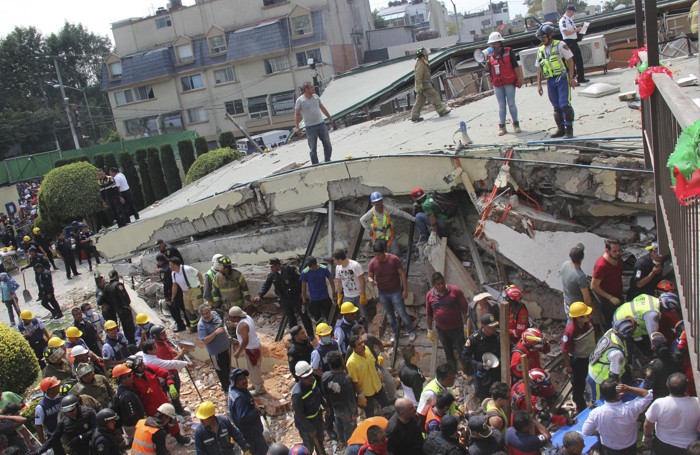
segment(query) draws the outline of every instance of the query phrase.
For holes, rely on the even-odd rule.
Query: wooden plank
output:
[[[527,356],[523,355],[520,360],[521,370],[523,378],[523,383],[527,408],[528,413],[532,413],[532,399],[529,381],[529,364]]]
[[[501,381],[507,384],[510,384],[510,336],[508,329],[509,315],[509,306],[506,300],[499,304],[500,341],[501,361]]]
[[[473,298],[476,292],[480,290],[480,286],[476,283],[457,256],[449,249],[447,249],[446,254],[445,276],[447,281],[459,287],[469,299]]]

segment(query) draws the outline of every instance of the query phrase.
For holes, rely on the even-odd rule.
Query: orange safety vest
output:
[[[442,417],[433,412],[433,408],[431,407],[430,407],[426,416],[425,427],[424,425],[424,430],[427,435],[428,431],[428,424],[436,419],[441,427]]]
[[[137,422],[130,454],[135,455],[156,454],[156,447],[153,441],[153,435],[160,430],[160,428],[148,426],[146,424],[146,419],[142,419]]]
[[[393,228],[391,224],[390,215],[386,209],[382,214],[382,218],[381,223],[377,217],[377,213],[373,208],[372,213],[372,236],[373,242],[377,240],[377,238],[387,240],[387,246],[391,245],[394,238],[394,232]]]

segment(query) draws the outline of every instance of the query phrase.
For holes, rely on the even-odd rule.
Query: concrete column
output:
[[[334,201],[329,199],[328,206],[328,257],[331,258],[334,250]]]

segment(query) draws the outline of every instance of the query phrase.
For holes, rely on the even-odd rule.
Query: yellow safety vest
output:
[[[423,391],[428,390],[434,392],[437,396],[441,391],[446,390],[454,395],[452,388],[445,388],[440,385],[437,381],[437,379],[432,379],[429,383],[425,385]],[[455,415],[456,413],[456,406],[453,401],[448,414]]]
[[[617,308],[614,314],[613,320],[616,321],[629,317],[633,317],[637,323],[637,327],[631,336],[634,338],[638,338],[644,335],[648,335],[648,331],[646,325],[646,321],[644,320],[644,316],[647,312],[652,311],[660,312],[659,300],[652,296],[645,294],[641,294],[632,300],[621,305]]]
[[[621,367],[620,376],[624,373],[626,367],[627,353],[626,343],[611,330],[610,328],[601,339],[589,359],[589,367],[588,371],[589,375],[595,382],[599,384],[610,377],[610,366],[609,353],[613,350],[619,350],[623,353],[624,359]]]
[[[373,241],[380,239],[386,240],[387,246],[391,245],[394,238],[394,231],[391,222],[390,216],[387,210],[382,213],[381,220],[377,218],[377,213],[373,208],[372,213],[372,235]]]
[[[539,66],[545,78],[549,78],[556,77],[567,72],[566,67],[559,53],[558,46],[560,42],[559,40],[552,40],[551,51],[549,58],[546,58],[545,53],[545,45],[540,45],[538,52],[538,58]]]

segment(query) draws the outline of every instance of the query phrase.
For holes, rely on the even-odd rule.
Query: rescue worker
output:
[[[184,309],[182,299],[173,299],[172,291],[173,289],[172,272],[170,270],[168,261],[165,255],[160,252],[156,257],[159,277],[160,281],[163,285],[164,299],[167,305],[169,311],[176,323],[176,328],[172,330],[176,333],[186,330],[189,325],[189,320],[187,314]]]
[[[118,317],[114,307],[114,303],[106,297],[105,290],[108,283],[102,275],[98,272],[95,276],[96,294],[96,304],[101,308],[102,315],[105,320],[117,320]]]
[[[90,442],[90,455],[113,455],[117,454],[121,455],[126,454],[126,447],[122,435],[121,429],[117,429],[117,423],[119,416],[110,408],[100,409],[96,416],[96,426]]]
[[[335,338],[339,346],[342,353],[346,354],[348,350],[348,344],[349,340],[352,335],[352,328],[357,325],[358,311],[358,307],[351,302],[345,302],[341,305],[340,310],[341,318],[336,323],[334,331]]]
[[[165,256],[168,261],[172,258],[178,258],[181,265],[186,264],[183,257],[177,248],[168,244],[161,239],[156,240],[156,246],[159,252]]]
[[[148,315],[144,313],[138,313],[135,318],[136,325],[134,337],[137,350],[141,350],[144,342],[150,339],[150,331],[154,324],[150,322]]]
[[[644,354],[651,354],[651,342],[649,339],[649,333],[659,332],[660,320],[670,316],[664,316],[676,311],[680,306],[680,302],[677,296],[672,293],[662,293],[658,299],[650,295],[642,294],[636,297],[630,302],[624,303],[617,308],[613,317],[613,322],[628,317],[635,319],[637,325],[632,337],[637,345]]]
[[[71,311],[73,319],[72,326],[78,329],[81,333],[80,338],[84,341],[86,346],[94,353],[99,356],[102,353],[100,344],[100,340],[92,323],[86,320],[80,307],[74,307]]]
[[[71,241],[66,239],[64,232],[58,232],[55,244],[56,251],[59,253],[63,261],[66,272],[67,279],[72,279],[72,277],[82,275],[77,270],[73,248]]]
[[[555,415],[550,412],[556,392],[551,382],[550,374],[540,368],[529,369],[528,375],[530,392],[531,392],[531,407],[541,421],[561,426],[567,424],[567,418],[561,415]],[[511,420],[515,411],[522,410],[527,410],[528,406],[526,398],[525,388],[525,384],[523,380],[519,380],[513,386],[511,390]]]
[[[420,114],[422,108],[425,103],[426,99],[434,106],[437,113],[441,117],[449,114],[452,111],[442,103],[440,95],[434,88],[432,83],[430,66],[427,58],[431,51],[427,48],[419,47],[416,52],[416,63],[414,69],[416,100],[411,112],[411,122],[416,122],[424,121]]]
[[[230,258],[223,256],[218,260],[221,265],[221,270],[216,274],[215,281],[215,286],[218,290],[221,302],[218,308],[222,315],[222,319],[227,314],[229,309],[234,306],[239,307],[243,307],[245,301],[250,301],[250,294],[246,280],[241,272],[233,268]]]
[[[265,455],[268,449],[268,445],[263,434],[264,429],[260,417],[260,411],[255,403],[252,395],[248,390],[248,371],[238,368],[231,370],[230,379],[231,384],[227,399],[229,418],[234,425],[245,435],[246,441],[249,444],[252,455]]]
[[[645,248],[648,253],[642,255],[635,261],[633,273],[627,293],[627,301],[631,301],[639,295],[643,294],[652,295],[656,290],[659,284],[664,281],[663,277],[664,263],[670,256],[660,254],[657,241]]]
[[[669,392],[666,381],[670,375],[681,370],[679,363],[674,359],[666,338],[660,332],[653,332],[650,336],[653,354],[653,359],[644,367],[644,387],[648,390],[653,390],[655,399],[668,396]]]
[[[89,449],[91,435],[96,425],[96,419],[95,412],[89,407],[80,405],[80,398],[76,395],[70,394],[62,398],[60,405],[61,415],[55,430],[49,439],[43,444],[38,453],[43,453],[50,449],[59,441],[67,455],[80,455],[89,453]]]
[[[111,320],[105,321],[105,330],[107,335],[102,350],[102,357],[104,360],[106,367],[110,368],[116,365],[124,362],[129,355],[128,348],[128,342],[126,338],[118,329],[116,322]]]
[[[94,412],[98,412],[101,408],[101,406],[97,400],[91,396],[84,394],[78,395],[81,405],[91,408]],[[62,382],[59,390],[59,394],[63,397],[68,396],[74,387],[78,383],[78,379],[70,378]]]
[[[218,253],[212,256],[211,267],[204,275],[203,298],[209,304],[212,309],[217,309],[221,303],[221,297],[218,288],[216,287],[215,280],[217,273],[223,269],[223,264],[218,261],[221,258],[225,256]]]
[[[614,322],[612,328],[608,330],[598,342],[595,349],[591,354],[589,358],[588,375],[586,380],[591,389],[591,401],[594,403],[600,399],[600,384],[604,381],[608,379],[615,381],[620,381],[626,373],[627,365],[629,357],[629,350],[627,346],[627,339],[631,337],[636,329],[636,321],[632,318],[624,318]]]
[[[267,277],[257,296],[253,297],[252,302],[259,303],[262,298],[270,289],[274,284],[274,292],[278,296],[280,303],[284,310],[288,325],[290,329],[297,326],[297,320],[296,313],[300,316],[303,326],[308,333],[313,333],[313,328],[312,323],[306,310],[302,305],[301,298],[301,289],[300,276],[295,267],[291,265],[282,265],[280,259],[274,258],[269,261],[271,271]]]
[[[267,393],[265,389],[261,371],[262,357],[262,345],[257,332],[256,324],[252,317],[250,316],[239,307],[233,307],[228,311],[229,325],[229,331],[235,339],[235,348],[232,355],[237,358],[244,354],[248,362],[250,376],[257,396],[263,395]]]
[[[313,454],[315,450],[320,452],[319,446],[323,440],[323,413],[322,408],[326,408],[326,403],[322,393],[320,381],[317,380],[313,373],[313,369],[309,363],[305,361],[299,361],[294,365],[295,376],[300,377],[299,382],[292,388],[292,407],[294,414],[294,422],[305,447]]]
[[[479,330],[471,334],[467,339],[462,352],[462,360],[464,364],[470,366],[471,372],[476,372],[476,377],[474,381],[475,392],[480,402],[489,396],[490,387],[493,383],[501,380],[500,373],[500,368],[489,368],[483,364],[483,354],[490,353],[500,358],[500,337],[498,333],[499,321],[491,314],[484,314],[481,321],[482,326]]]
[[[225,455],[235,453],[234,449],[237,444],[246,454],[250,455],[250,448],[243,435],[231,422],[227,417],[216,415],[216,409],[214,403],[210,401],[205,401],[197,407],[196,416],[202,422],[196,429],[194,435],[194,444],[197,455]]]
[[[453,387],[456,379],[457,371],[448,363],[439,365],[436,369],[436,377],[427,383],[424,387],[419,399],[419,403],[416,409],[417,413],[425,417],[434,405],[440,392],[446,391],[454,396]],[[453,403],[449,409],[449,413],[453,415],[457,414],[457,406]]]
[[[189,329],[191,333],[197,333],[197,310],[201,306],[202,297],[201,287],[203,283],[203,276],[198,270],[191,266],[182,264],[180,260],[176,257],[169,258],[169,266],[172,276],[172,283],[171,304],[176,306],[176,308],[183,308],[187,317],[186,319],[190,326]]]
[[[141,401],[143,405],[146,415],[154,416],[160,405],[171,402],[161,386],[161,381],[164,381],[170,393],[177,395],[174,382],[167,370],[152,365],[148,366],[144,364],[140,356],[130,356],[124,364],[132,370],[132,377],[133,381],[132,388]]]
[[[47,341],[50,337],[43,323],[29,310],[24,310],[20,312],[20,320],[17,329],[25,338],[29,343],[37,358],[42,369],[46,366],[43,354],[47,346]]]
[[[422,188],[416,187],[411,190],[410,194],[411,198],[421,209],[415,216],[416,227],[419,231],[420,235],[419,242],[426,242],[430,246],[435,245],[438,241],[439,237],[449,237],[451,226],[451,220],[448,214],[442,212],[437,205],[434,197],[428,197]]]
[[[677,324],[683,320],[679,299],[675,289],[675,285],[666,280],[667,285],[657,291],[661,313],[658,331],[664,335],[667,340],[674,340],[677,336],[674,330]],[[663,286],[661,282],[659,286]]]
[[[42,371],[42,374],[44,378],[53,376],[58,378],[60,381],[72,377],[72,371],[71,366],[65,356],[65,341],[57,337],[53,337],[49,339],[49,344],[44,350],[43,354],[46,364]]]
[[[501,296],[502,302],[508,306],[509,312],[509,325],[508,329],[512,346],[520,340],[523,332],[530,327],[529,313],[527,307],[522,301],[522,292],[519,287],[510,284],[503,292]]]
[[[153,363],[166,369],[170,368],[169,372],[174,382],[176,391],[179,394],[181,386],[181,379],[179,373],[179,369],[192,365],[187,362],[182,361],[186,353],[183,349],[179,350],[175,350],[171,345],[169,341],[164,327],[154,325],[151,329],[150,333],[152,340],[155,344],[155,357],[161,361],[153,359]],[[181,414],[185,413],[180,403],[179,399],[174,399],[173,402],[177,412]],[[175,361],[180,363],[169,363]]]
[[[34,242],[40,246],[47,259],[52,265],[54,270],[59,270],[55,263],[53,253],[50,246],[50,243],[47,238],[43,236],[39,227],[34,227],[32,231],[34,235]]]
[[[490,388],[490,397],[483,401],[481,406],[484,410],[487,424],[502,433],[510,424],[510,420],[506,410],[509,405],[511,397],[508,385],[502,382],[494,382]]]
[[[490,34],[487,42],[493,50],[487,56],[484,66],[489,73],[489,78],[494,88],[499,107],[499,136],[503,136],[507,133],[505,121],[506,121],[506,103],[509,109],[515,134],[521,132],[518,119],[518,112],[515,100],[516,88],[520,88],[524,82],[522,70],[519,66],[515,54],[511,48],[503,45],[504,40],[499,32],[494,31]]]
[[[148,454],[165,455],[170,453],[166,446],[166,436],[168,432],[172,433],[171,426],[177,426],[177,415],[173,406],[169,403],[164,403],[158,407],[157,411],[152,415],[137,422],[134,437],[131,448],[131,455],[137,455]],[[192,442],[191,438],[183,436],[178,432],[176,439],[178,444],[184,446],[189,446]]]
[[[114,395],[114,390],[110,381],[104,376],[99,374],[95,374],[93,366],[88,363],[80,363],[76,369],[76,376],[79,382],[72,388],[70,393],[74,395],[86,395],[96,399],[102,408],[110,406]]]
[[[311,354],[314,349],[308,337],[306,330],[300,326],[295,326],[290,330],[291,337],[291,341],[287,352],[289,369],[297,382],[299,381],[299,377],[295,374],[295,366],[298,362],[303,360],[310,363],[311,359]]]
[[[572,386],[572,398],[579,413],[586,408],[584,394],[588,369],[588,360],[596,345],[595,331],[591,319],[592,308],[581,302],[573,302],[569,307],[569,316],[571,320],[567,325],[562,336],[561,350],[566,374],[570,374]]]
[[[440,431],[443,416],[449,415],[450,408],[454,407],[455,396],[448,390],[442,390],[438,395],[433,405],[428,410],[425,421],[424,429],[426,436],[435,431]]]
[[[574,74],[574,68],[573,53],[563,41],[552,39],[555,29],[551,24],[545,23],[537,29],[536,36],[542,43],[537,53],[536,67],[539,68],[537,76],[538,93],[541,97],[543,93],[542,84],[542,78],[546,79],[548,96],[554,110],[554,117],[557,128],[557,132],[551,135],[552,138],[565,137],[571,139],[574,135],[573,131],[574,111],[570,103],[571,97],[571,88],[575,88],[577,84]]]
[[[403,218],[411,222],[415,222],[415,217],[403,211],[390,206],[385,206],[383,202],[383,195],[379,192],[373,192],[370,196],[370,201],[373,207],[360,218],[360,223],[365,230],[370,233],[372,246],[378,240],[385,240],[387,245],[387,251],[392,254],[399,255],[399,248],[392,220],[392,216]]]
[[[81,224],[79,233],[78,234],[78,244],[81,250],[84,252],[88,262],[90,272],[93,272],[92,265],[92,257],[94,256],[96,264],[100,265],[100,258],[91,238],[93,234],[89,229],[89,227],[85,224]]]
[[[43,379],[40,383],[40,388],[44,395],[36,406],[34,411],[35,417],[34,423],[40,441],[43,443],[53,434],[57,427],[62,398],[59,393],[61,382],[55,377],[51,376]],[[53,448],[55,453],[60,445],[55,445]]]
[[[521,338],[515,346],[512,351],[510,367],[512,376],[518,379],[522,379],[523,375],[521,363],[522,355],[528,358],[528,369],[541,368],[540,352],[548,353],[551,348],[549,343],[540,330],[533,328],[528,328],[522,333]]]
[[[320,377],[325,372],[330,371],[330,367],[326,359],[326,355],[330,352],[337,352],[342,354],[339,345],[333,338],[331,327],[323,321],[316,326],[316,334],[319,340],[319,342],[312,352],[310,364],[311,364],[315,375]]]
[[[115,379],[117,386],[113,403],[113,408],[120,416],[122,425],[128,437],[130,443],[133,438],[137,422],[145,417],[145,413],[142,402],[134,392],[132,388],[133,382],[132,370],[123,363],[114,367],[112,371],[112,377]]]
[[[51,319],[59,319],[63,318],[63,313],[60,306],[55,297],[54,287],[50,269],[46,268],[43,263],[37,263],[34,267],[36,274],[39,301],[41,301],[41,305],[51,313]]]
[[[447,415],[442,421],[440,431],[433,431],[426,439],[422,448],[422,454],[435,455],[467,455],[468,451],[464,446],[464,441],[460,434],[458,427],[459,421],[455,416]]]
[[[125,336],[130,343],[135,344],[135,326],[133,317],[130,306],[131,300],[127,291],[116,270],[111,270],[108,275],[110,280],[104,289],[104,297],[111,302],[112,306],[118,317],[122,327]]]

